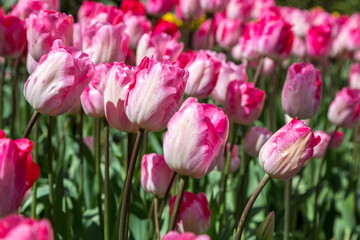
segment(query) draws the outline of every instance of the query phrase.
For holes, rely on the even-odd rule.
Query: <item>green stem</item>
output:
[[[110,240],[110,203],[109,174],[109,170],[110,166],[109,161],[109,127],[107,122],[105,118],[104,121],[104,129],[105,135],[104,133],[105,139],[104,137],[105,161],[105,175],[104,173],[105,179],[104,187],[105,197],[105,207],[104,226],[104,239],[106,240]]]
[[[241,161],[245,162],[245,166],[244,169],[243,174],[241,177],[241,181],[237,196],[237,200],[238,199],[242,199],[244,195],[245,197],[246,195],[246,188],[244,188],[248,185],[244,184],[247,182],[247,177],[249,170],[251,159],[242,158],[244,159]],[[237,204],[236,218],[238,218],[241,212],[240,212],[243,207],[244,203],[240,200],[239,203],[240,204]],[[245,153],[244,156],[246,156]]]
[[[36,214],[37,198],[37,181],[35,181],[32,188],[32,197],[31,212],[31,216],[34,220],[36,218]],[[37,122],[35,126],[34,141],[34,148],[33,161],[36,163],[38,163],[38,143],[39,127],[39,123]]]
[[[149,224],[151,221],[152,215],[154,211],[153,212],[154,206],[154,200],[153,200],[150,207],[148,214],[148,216],[147,220],[148,226],[146,231],[146,235],[145,239],[148,240],[149,238],[149,228],[150,224]]]
[[[236,235],[235,240],[240,240],[243,230],[244,230],[245,222],[249,212],[258,196],[266,184],[270,179],[270,176],[267,174],[265,174],[263,178],[260,182],[248,201],[244,210],[240,218],[240,220],[236,231]]]
[[[160,229],[159,225],[158,210],[158,199],[155,195],[154,200],[154,217],[155,223],[156,235],[156,239],[159,240],[160,240]]]
[[[14,63],[14,67],[15,71],[14,76],[12,80],[12,105],[11,103],[12,109],[12,120],[10,121],[11,133],[12,136],[15,137],[15,124],[17,119],[18,103],[18,85],[19,69],[20,65],[19,62],[20,60],[21,59],[17,58]]]
[[[128,223],[127,221],[129,206],[130,197],[131,193],[131,185],[135,167],[137,158],[141,144],[141,141],[144,133],[144,129],[139,129],[134,147],[131,158],[125,182],[123,199],[121,207],[120,219],[119,232],[119,240],[126,240],[128,237],[127,231],[125,231],[127,228]]]
[[[132,133],[127,133],[127,155],[126,168],[128,172],[129,164],[130,166],[131,156],[132,151],[133,153],[134,143],[134,134]]]
[[[285,215],[284,226],[284,240],[289,240],[290,221],[290,209],[291,193],[292,179],[285,181],[284,194]]]
[[[53,219],[53,208],[54,196],[53,181],[54,183],[53,176],[53,165],[52,167],[53,161],[53,155],[52,140],[52,136],[53,120],[51,116],[48,116],[48,127],[47,138],[48,164],[48,178],[49,190],[50,214],[52,221]]]
[[[176,225],[179,212],[183,196],[184,195],[185,185],[188,178],[187,176],[180,175],[180,179],[178,191],[176,197],[175,204],[172,213],[168,231],[175,230]]]
[[[253,78],[252,82],[253,82],[255,86],[260,76],[260,74],[262,70],[264,62],[264,57],[261,57],[257,66],[256,71]]]
[[[95,155],[95,167],[96,177],[95,182],[96,180],[97,195],[98,215],[99,215],[100,229],[104,229],[103,215],[102,206],[102,184],[101,177],[102,179],[100,166],[101,164],[101,151],[100,146],[101,142],[100,138],[101,132],[101,122],[99,118],[95,118],[95,135],[94,139],[95,149],[94,148]]]
[[[83,113],[81,110],[78,116],[78,125],[79,151],[80,168],[79,171],[79,196],[80,206],[82,206],[83,202],[84,182],[84,165],[83,152],[84,148],[83,141]],[[81,212],[82,212],[82,208],[81,207]]]
[[[173,185],[175,179],[177,175],[175,171],[172,176],[171,180],[167,188],[161,205],[160,210],[158,215],[161,217],[169,196],[170,196],[170,191]]]
[[[0,79],[0,129],[3,129],[3,96],[3,89],[5,80],[5,76],[7,64],[7,59],[5,59],[1,74]]]

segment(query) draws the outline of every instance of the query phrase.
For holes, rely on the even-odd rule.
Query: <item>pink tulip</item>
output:
[[[265,76],[271,76],[274,72],[276,66],[276,62],[272,59],[267,57],[265,57],[263,61],[262,75]]]
[[[231,51],[233,58],[234,58],[238,60],[243,59],[247,59],[251,60],[259,58],[259,54],[256,50],[256,35],[258,31],[259,26],[258,23],[254,22],[249,22],[245,25],[245,29],[243,34],[240,39],[239,43],[233,47],[232,52]]]
[[[327,148],[330,140],[330,136],[328,133],[319,130],[319,131],[314,132],[314,136],[317,137],[319,136],[320,138],[320,142],[314,147],[313,158],[320,158],[324,157]]]
[[[32,13],[38,12],[42,10],[49,10],[60,11],[60,4],[59,0],[19,0],[16,5],[15,4],[13,8],[9,14],[13,16],[15,16],[21,19],[21,20],[25,20]]]
[[[61,40],[55,40],[50,52],[42,57],[38,65],[34,71],[29,77],[24,86],[24,95],[26,99],[35,110],[41,113],[53,116],[60,115],[70,110],[73,106],[75,102],[79,100],[81,94],[92,78],[94,73],[94,67],[88,55],[83,53],[77,49],[72,47],[65,47]]]
[[[294,38],[294,35],[291,29],[291,25],[279,17],[271,15],[266,15],[260,19],[258,23],[258,27],[256,37],[256,49],[258,53],[265,56],[269,56],[275,58],[283,58],[288,57],[291,51]]]
[[[308,127],[301,121],[294,118],[293,120],[278,130],[262,147],[259,154],[259,161],[261,166],[270,177],[282,180],[288,180],[297,174],[301,169],[305,162],[313,156],[314,147],[320,142],[320,137],[315,137],[310,127]]]
[[[317,7],[310,10],[310,20],[313,26],[317,26],[327,24],[333,25],[335,20],[335,18],[329,13],[320,7]]]
[[[291,52],[292,54],[293,55],[299,58],[301,58],[305,56],[306,52],[306,48],[304,40],[298,37],[295,37],[294,40]]]
[[[84,1],[80,8],[78,12],[78,18],[80,23],[90,25],[94,24],[98,22],[103,23],[109,23],[113,25],[117,25],[118,23],[122,22],[123,18],[123,12],[115,7],[115,6],[108,5],[104,5],[103,3],[88,1]]]
[[[210,49],[213,47],[214,43],[214,33],[215,29],[211,19],[208,19],[202,23],[198,29],[194,32],[192,41],[192,45],[194,49]]]
[[[108,23],[97,23],[85,28],[83,32],[83,51],[87,53],[91,58],[92,62],[96,65],[100,63],[108,63],[117,61],[119,62],[124,61],[128,50],[129,36],[125,32],[126,27],[124,24],[112,25]]]
[[[227,49],[229,49],[236,45],[243,31],[242,22],[241,20],[237,19],[220,18],[220,19],[217,25],[216,36],[216,40],[220,47]]]
[[[26,37],[26,30],[24,22],[17,17],[8,15],[4,15],[0,13],[0,56],[5,57],[9,57],[14,58],[19,57],[23,54],[26,47],[27,42]]]
[[[322,92],[322,81],[321,72],[317,69],[310,63],[294,63],[288,68],[286,80],[283,87],[282,94],[282,105],[284,112],[285,112],[292,117],[298,117],[301,119],[305,119],[310,118],[315,115],[319,108],[321,102]]]
[[[171,231],[164,235],[162,239],[163,240],[211,240],[209,236],[207,235],[202,235],[196,236],[195,234],[188,232],[180,233],[175,231]]]
[[[171,179],[174,173],[168,166],[165,161],[163,156],[153,153],[151,154],[147,154],[142,156],[141,171],[141,184],[144,189],[148,192],[159,197],[164,197],[167,189],[171,182]]]
[[[257,0],[253,1],[253,6],[251,10],[251,18],[255,19],[259,18],[264,11],[272,7],[275,7],[276,5],[275,0]]]
[[[53,240],[53,233],[51,225],[49,221],[45,219],[46,220],[36,220],[28,218],[18,215],[12,215],[7,217],[0,220],[0,239],[5,240]]]
[[[255,126],[248,131],[243,140],[243,146],[246,153],[253,157],[258,157],[260,150],[266,141],[272,136],[272,132],[265,127],[261,127]]]
[[[142,1],[138,0],[123,0],[121,3],[121,8],[120,8],[122,12],[126,13],[130,13],[134,15],[140,15],[144,16],[146,14],[145,9],[144,3]]]
[[[200,4],[200,0],[178,0],[178,2],[176,8],[176,15],[181,19],[185,21],[195,20],[199,18],[203,12],[203,11]]]
[[[30,53],[27,53],[26,62],[26,68],[28,73],[31,74],[35,69],[38,63],[38,62],[35,61],[32,57]]]
[[[72,46],[73,42],[73,30],[74,20],[72,16],[57,12],[53,11],[40,11],[42,12],[32,14],[26,19],[27,30],[28,50],[32,56],[35,61],[39,61],[42,56],[48,53],[53,43],[57,39],[61,39],[65,46]]]
[[[185,192],[181,203],[179,213],[177,225],[177,229],[181,232],[191,232],[197,234],[201,234],[207,231],[210,226],[210,221],[211,213],[209,208],[209,204],[205,194],[201,192],[196,194],[189,192]],[[172,196],[169,201],[170,211],[170,216],[172,213],[176,198],[176,196]]]
[[[331,30],[332,30],[331,25],[327,24],[323,24],[325,25],[314,26],[310,27],[307,33],[306,38],[306,45],[307,55],[311,56],[312,57],[325,57],[329,55],[331,48],[331,39],[332,41]]]
[[[281,14],[285,20],[286,21],[292,25],[292,29],[295,35],[299,38],[304,37],[310,27],[311,21],[310,13],[306,10],[302,10],[294,7],[282,7],[280,10]]]
[[[237,65],[232,62],[222,62],[222,65],[219,71],[218,79],[214,89],[213,88],[212,94],[211,94],[214,99],[216,103],[221,104],[223,105],[225,101],[226,97],[227,89],[229,83],[235,80],[245,82],[247,81],[246,66],[242,64],[241,65]]]
[[[346,37],[345,42],[346,49],[350,51],[354,51],[360,49],[360,13],[354,13],[343,26],[342,28],[345,33]]]
[[[138,126],[130,122],[129,118],[125,115],[125,105],[124,105],[127,93],[131,80],[133,76],[133,71],[131,67],[121,63],[119,64],[113,64],[112,68],[108,72],[106,78],[107,81],[104,93],[104,105],[105,115],[109,125],[121,131],[128,132],[138,132]]]
[[[208,96],[213,90],[215,86],[217,81],[220,68],[222,64],[217,58],[212,56],[208,53],[204,51],[200,51],[195,53],[192,59],[188,63],[185,68],[185,69],[189,71],[189,77],[188,82],[186,86],[185,93],[192,96],[199,98],[204,98]]]
[[[179,29],[177,25],[171,22],[166,21],[162,19],[159,19],[155,24],[152,30],[152,35],[158,35],[162,33],[165,33],[176,39],[177,39],[180,37],[180,33]]]
[[[227,138],[229,125],[227,117],[221,109],[211,104],[204,104],[198,103],[196,98],[188,98],[183,104],[179,111],[173,115],[168,124],[168,129],[164,136],[163,144],[165,160],[170,168],[180,174],[191,176],[196,178],[200,178],[212,171],[218,161],[222,156],[225,144]],[[183,154],[178,154],[180,152]]]
[[[32,161],[31,152],[33,144],[27,138],[14,140],[7,138],[4,132],[0,129],[0,195],[4,197],[0,197],[0,218],[4,217],[13,213],[16,213],[20,206],[26,192],[31,188],[33,184],[40,176],[40,169],[38,165]]]
[[[183,49],[184,44],[179,42],[174,38],[164,33],[156,35],[143,34],[139,41],[137,48],[136,55],[136,62],[138,66],[144,57],[154,57],[158,61],[168,61],[173,62],[177,60]]]
[[[160,131],[166,128],[167,123],[173,114],[179,109],[187,80],[189,74],[184,70],[172,64],[159,62],[154,59],[145,57],[137,68],[126,95],[125,106],[125,111],[130,121],[142,128],[151,131]]]
[[[129,46],[135,50],[140,39],[143,34],[149,32],[149,31],[151,27],[151,22],[144,16],[133,15],[129,14],[125,14],[124,18],[125,28],[125,32],[128,36],[132,36],[128,39],[130,39]]]
[[[352,89],[347,87],[345,87],[337,93],[335,98],[330,105],[327,116],[330,121],[334,124],[341,127],[347,128],[351,128],[356,124],[359,119],[360,115],[360,90],[356,89]]]
[[[235,122],[239,124],[250,125],[257,120],[260,115],[262,111],[265,99],[265,92],[255,87],[254,83],[237,81],[233,81],[228,85],[226,98],[225,103],[225,110],[230,120]]]
[[[250,18],[251,12],[254,2],[253,0],[230,0],[226,8],[226,17],[230,19],[238,19],[244,22]]]
[[[209,13],[213,13],[220,12],[224,11],[229,1],[230,0],[200,0],[200,5],[203,11]]]
[[[349,75],[349,86],[352,88],[356,89],[360,89],[360,63],[353,63],[350,68]]]
[[[238,155],[238,146],[236,145],[234,145],[231,154],[230,166],[229,173],[234,173],[239,169],[240,165],[240,161],[241,161]],[[222,155],[222,157],[218,160],[217,165],[217,170],[221,171],[225,171],[226,159],[224,155]],[[231,148],[231,144],[229,143],[228,142],[226,146],[227,154],[229,154]]]
[[[337,148],[341,146],[343,142],[344,138],[344,133],[340,131],[336,131],[335,133],[332,131],[328,133],[330,137],[331,136],[334,135],[332,140],[331,140],[329,144],[330,144],[329,147],[332,148]]]
[[[360,62],[360,50],[359,50],[355,52],[354,51],[353,58],[354,60]]]
[[[146,9],[149,14],[156,15],[160,15],[160,16],[172,10],[174,7],[177,1],[175,0],[147,0],[146,3]]]

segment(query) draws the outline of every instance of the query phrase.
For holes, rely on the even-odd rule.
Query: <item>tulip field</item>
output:
[[[274,0],[124,0],[120,1],[10,0],[0,2],[0,240],[226,240],[230,239],[269,240],[355,240],[360,238],[360,7],[357,0],[329,1],[317,0],[325,9],[310,1]]]

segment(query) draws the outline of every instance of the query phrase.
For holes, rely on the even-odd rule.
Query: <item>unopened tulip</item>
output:
[[[214,20],[208,19],[202,23],[198,29],[194,32],[192,41],[192,45],[194,49],[210,49],[213,47],[214,43],[214,32],[215,28],[213,26],[212,21]]]
[[[20,215],[12,215],[7,217],[0,220],[0,239],[5,240],[53,240],[53,233],[51,225],[49,221],[45,219],[46,220],[36,220],[24,217]]]
[[[154,15],[162,15],[172,10],[174,7],[177,1],[175,0],[147,0],[145,5],[148,13]]]
[[[159,197],[164,197],[167,189],[171,182],[172,177],[174,173],[168,166],[165,161],[163,156],[153,153],[151,154],[147,154],[142,156],[141,171],[141,184],[144,189],[148,192]]]
[[[167,123],[171,117],[179,108],[181,104],[188,75],[186,71],[169,63],[158,62],[154,58],[150,58],[145,57],[137,68],[137,69],[129,86],[125,102],[125,111],[130,121],[142,128],[151,131],[160,131],[166,128]]]
[[[0,195],[2,196],[0,199],[0,218],[4,217],[13,213],[16,213],[22,202],[25,193],[29,190],[40,175],[40,169],[38,165],[32,161],[31,152],[33,146],[32,142],[27,139],[20,139],[14,140],[7,138],[3,131],[0,130]]]
[[[195,234],[188,232],[180,233],[175,231],[171,231],[164,235],[162,239],[163,240],[211,240],[209,236],[207,235],[202,235],[196,236]]]
[[[358,121],[360,116],[360,90],[356,89],[352,89],[347,87],[345,87],[337,93],[335,98],[330,105],[327,116],[330,121],[334,124],[340,127],[349,128],[353,127]]]
[[[195,98],[188,98],[183,104],[181,108],[170,120],[167,127],[168,129],[164,136],[163,144],[165,160],[170,168],[180,174],[200,178],[212,171],[218,161],[222,156],[228,133],[229,124],[226,116],[222,110],[214,105],[210,104],[199,104]]]
[[[200,0],[200,5],[204,12],[211,13],[222,12],[226,7],[229,1],[230,0]]]
[[[319,131],[314,132],[314,136],[316,137],[318,136],[320,137],[320,141],[319,144],[314,147],[313,159],[314,158],[320,158],[324,157],[326,150],[328,147],[330,139],[330,135],[328,133],[319,130]]]
[[[199,19],[203,11],[200,4],[200,0],[179,0],[176,7],[176,15],[181,19],[187,21]]]
[[[253,0],[230,0],[226,8],[226,17],[232,19],[239,19],[243,21],[244,22],[250,18],[251,10],[253,6],[254,2]]]
[[[136,49],[138,43],[140,39],[143,34],[149,32],[149,31],[151,27],[151,23],[145,16],[139,15],[141,16],[129,14],[125,14],[124,18],[125,28],[125,32],[129,37],[130,40],[129,45],[131,48]]]
[[[272,136],[272,132],[265,127],[254,126],[248,131],[243,140],[243,144],[245,152],[251,156],[253,157],[257,157],[260,151],[260,150],[266,141]]]
[[[325,57],[329,55],[331,50],[332,31],[332,27],[328,24],[324,24],[324,25],[313,26],[309,28],[309,29],[306,36],[306,45],[307,55],[313,57],[322,58],[320,57]]]
[[[237,65],[232,62],[222,62],[222,65],[219,71],[218,79],[216,83],[215,87],[211,94],[217,104],[224,104],[226,98],[227,88],[229,83],[235,80],[245,82],[247,81],[246,66],[242,64],[241,65]]]
[[[256,59],[260,57],[259,53],[256,50],[256,36],[259,26],[257,22],[247,22],[245,26],[244,32],[242,35],[238,44],[234,46],[231,52],[233,57],[234,58],[238,60],[243,59],[247,59],[251,60]]]
[[[268,214],[264,221],[261,223],[256,232],[256,240],[272,240],[273,238],[275,222],[275,215],[273,210],[272,212]]]
[[[221,67],[222,63],[216,58],[204,51],[199,51],[194,55],[192,60],[186,65],[185,69],[189,71],[189,77],[188,82],[186,86],[185,93],[192,96],[199,98],[206,98],[213,90],[216,84],[218,77],[219,71]]]
[[[242,23],[241,20],[237,19],[220,18],[219,22],[217,24],[216,36],[216,40],[220,47],[221,47],[225,49],[230,49],[237,44],[241,35],[243,31]]]
[[[13,58],[20,57],[23,53],[26,47],[27,42],[26,37],[26,30],[24,22],[17,17],[14,16],[4,15],[0,13],[0,56],[5,57],[9,57]]]
[[[240,159],[238,155],[238,146],[236,145],[233,146],[233,149],[231,153],[230,153],[231,145],[229,142],[226,146],[227,153],[229,154],[231,154],[231,158],[230,163],[229,173],[233,173],[237,171],[239,169],[240,165]],[[218,160],[217,165],[217,170],[222,171],[224,171],[226,162],[224,155],[222,155],[222,157]]]
[[[276,62],[272,59],[267,57],[265,57],[263,61],[262,75],[265,76],[271,76],[272,73],[273,75],[276,66]]]
[[[60,115],[70,110],[76,101],[80,99],[81,94],[92,78],[94,73],[94,67],[88,55],[73,47],[65,47],[61,40],[55,40],[50,52],[42,57],[38,65],[34,71],[29,77],[24,86],[24,95],[26,99],[35,110],[41,113],[53,116]]]
[[[239,124],[250,125],[257,120],[260,115],[262,111],[265,99],[265,92],[260,89],[256,88],[253,83],[249,82],[233,81],[228,85],[226,98],[225,103],[225,110],[230,120],[235,122]]]
[[[60,11],[60,4],[59,0],[19,0],[13,7],[13,8],[9,14],[13,16],[19,17],[21,20],[25,20],[31,13],[38,12],[42,10],[49,10]]]
[[[181,232],[191,232],[197,234],[201,234],[207,231],[210,226],[210,221],[211,213],[209,208],[209,204],[205,194],[201,192],[196,194],[189,192],[185,192],[181,203],[180,208],[177,225],[177,229]],[[170,211],[170,216],[172,213],[176,198],[176,196],[172,196],[169,201]]]
[[[349,73],[349,86],[352,88],[356,89],[360,89],[360,63],[353,63],[351,66]]]
[[[301,119],[305,119],[310,118],[315,115],[319,108],[321,102],[322,92],[322,81],[321,72],[317,69],[310,63],[294,63],[288,68],[286,80],[283,87],[282,94],[282,105],[283,109],[289,116],[294,117],[298,117]]]
[[[337,148],[341,146],[343,142],[344,138],[344,133],[340,131],[336,131],[335,133],[332,131],[328,133],[331,136],[333,136],[330,142],[330,143],[329,147],[332,148]]]
[[[125,113],[125,105],[124,105],[127,93],[131,80],[133,76],[133,71],[131,67],[121,63],[119,64],[114,64],[108,72],[106,77],[107,81],[104,93],[104,105],[105,115],[109,125],[121,131],[128,132],[138,132],[138,126],[132,123],[128,118]]]
[[[43,55],[48,53],[53,43],[57,39],[61,39],[65,46],[72,46],[73,42],[73,30],[74,20],[72,16],[66,14],[53,11],[40,11],[42,12],[32,14],[26,19],[27,30],[28,50],[32,56],[35,61],[39,61]]]
[[[276,132],[262,147],[259,154],[259,161],[261,166],[270,177],[281,180],[287,180],[295,176],[301,169],[305,162],[313,156],[314,147],[319,143],[320,139],[319,137],[315,137],[311,129],[301,121],[294,118],[291,122],[285,125]]]

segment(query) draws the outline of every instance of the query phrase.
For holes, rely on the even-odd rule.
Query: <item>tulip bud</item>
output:
[[[311,24],[310,14],[308,10],[303,10],[293,7],[281,7],[280,11],[285,20],[292,25],[292,29],[295,35],[299,38],[301,38],[305,36]]]
[[[316,131],[315,133],[314,131],[314,136],[317,137],[319,136],[320,137],[320,141],[319,144],[314,147],[313,159],[314,158],[320,158],[324,157],[327,148],[330,140],[330,135],[327,133],[323,131]]]
[[[77,49],[72,47],[65,47],[61,40],[55,40],[50,52],[42,57],[38,65],[34,71],[29,77],[24,86],[24,96],[31,106],[37,111],[41,113],[53,116],[60,115],[70,110],[78,99],[85,88],[89,83],[94,73],[94,67],[88,55],[83,53]]]
[[[178,26],[174,23],[161,19],[159,19],[155,24],[152,30],[152,35],[158,35],[162,33],[165,33],[170,36],[176,39],[178,39],[180,36],[180,32]]]
[[[32,56],[35,61],[39,61],[42,56],[48,53],[53,44],[56,39],[61,39],[65,47],[66,46],[72,46],[73,42],[73,30],[74,20],[72,16],[57,12],[53,11],[43,11],[31,14],[26,20],[27,30],[28,50]]]
[[[192,41],[192,45],[194,49],[210,49],[213,47],[214,43],[214,32],[215,30],[212,23],[213,20],[209,19],[202,23],[198,29],[194,32]]]
[[[327,116],[330,121],[334,124],[340,127],[349,128],[353,127],[359,119],[360,115],[360,90],[345,87],[337,93],[335,98],[330,105]]]
[[[266,141],[272,136],[272,132],[265,127],[261,127],[255,126],[248,131],[243,140],[243,144],[245,152],[251,156],[253,157],[257,157],[259,153],[260,150]]]
[[[147,0],[146,3],[146,9],[149,14],[156,15],[162,15],[172,10],[175,5],[177,1],[175,0]]]
[[[242,33],[243,32],[241,20],[237,19],[233,19],[221,18],[218,23],[216,33],[216,40],[220,47],[227,49],[230,49],[237,44]]]
[[[265,76],[271,76],[273,73],[275,69],[276,65],[275,61],[272,59],[271,58],[265,57],[263,61],[262,75]]]
[[[229,173],[233,173],[237,171],[239,169],[240,165],[240,159],[238,155],[238,146],[236,145],[234,145],[231,154],[230,166]],[[217,165],[217,170],[222,171],[220,172],[224,171],[224,170],[226,163],[225,157],[223,154],[222,157],[218,160]],[[227,155],[228,154],[230,154],[231,145],[229,142],[226,146]]]
[[[229,124],[226,116],[221,109],[211,104],[199,104],[195,98],[188,98],[183,104],[181,108],[170,120],[167,127],[168,129],[164,136],[163,142],[164,154],[165,160],[170,168],[180,174],[191,176],[195,178],[201,178],[213,170],[218,160],[222,157],[228,133]]]
[[[244,22],[245,22],[249,19],[251,12],[252,6],[253,8],[254,1],[250,0],[230,0],[226,7],[225,14],[226,12],[226,17],[232,19],[239,19]]]
[[[197,234],[201,234],[207,231],[210,226],[210,221],[211,213],[209,208],[209,204],[207,199],[205,193],[199,192],[201,193],[196,194],[189,192],[184,192],[184,195],[180,207],[178,219],[177,226],[178,231],[183,232],[191,232]],[[172,215],[174,204],[175,204],[176,196],[172,196],[169,201],[170,215]]]
[[[17,17],[13,16],[7,16],[0,13],[0,56],[5,57],[13,57],[11,58],[19,57],[22,55],[26,47],[27,42],[26,37],[26,30],[24,22]]]
[[[256,50],[256,35],[258,31],[259,26],[257,22],[247,22],[245,26],[244,32],[240,38],[240,40],[238,44],[233,47],[231,53],[233,58],[238,60],[243,59],[247,59],[251,60],[256,59],[260,57],[258,52]]]
[[[138,43],[140,39],[143,34],[149,32],[149,31],[151,27],[151,22],[144,16],[140,16],[128,14],[127,13],[124,17],[125,29],[125,33],[130,37],[129,40],[130,40],[129,45],[132,49],[136,49]]]
[[[3,131],[0,130],[0,195],[4,197],[0,197],[0,218],[4,217],[10,214],[17,212],[22,202],[25,193],[29,190],[40,175],[40,169],[38,165],[32,161],[31,152],[33,144],[27,139],[22,139],[12,140],[6,137]]]
[[[322,92],[322,79],[320,71],[313,66],[312,64],[308,63],[295,63],[288,68],[286,80],[283,87],[282,96],[282,105],[283,109],[286,113],[292,117],[298,117],[301,119],[305,119],[310,118],[315,115],[319,108],[321,100]]]
[[[180,233],[175,231],[171,231],[164,235],[162,239],[163,240],[211,240],[209,236],[207,235],[202,235],[196,236],[195,234],[188,232]]]
[[[80,8],[78,12],[78,19],[81,24],[92,25],[98,23],[109,23],[113,25],[117,25],[119,23],[123,21],[123,13],[128,11],[128,9],[124,9],[124,11],[118,9],[114,6],[108,5],[104,5],[103,3],[88,1],[84,1]],[[126,2],[130,1],[122,1],[122,5],[129,8],[129,11],[131,11],[131,6],[126,6]],[[143,12],[145,15],[145,11],[143,8]],[[134,0],[129,2],[135,2]],[[142,11],[140,8],[138,10]]]
[[[336,131],[335,133],[332,131],[328,133],[330,137],[331,136],[334,134],[334,135],[332,139],[329,144],[330,148],[337,148],[341,146],[343,142],[344,138],[344,136],[343,132],[339,131]]]
[[[213,13],[220,12],[224,11],[229,1],[230,0],[200,0],[200,5],[203,10],[204,11],[208,13]]]
[[[353,63],[350,68],[349,75],[349,84],[350,88],[359,89],[360,89],[360,63]]]
[[[272,240],[273,238],[274,229],[275,223],[275,218],[274,211],[272,211],[272,212],[268,214],[264,221],[261,223],[256,232],[256,239],[259,240]]]
[[[176,11],[176,15],[181,19],[186,21],[195,20],[199,18],[203,12],[200,4],[200,0],[179,0],[177,4]]]
[[[121,131],[128,132],[138,132],[138,126],[132,123],[126,115],[125,112],[125,101],[127,93],[131,80],[133,76],[133,71],[130,66],[121,63],[119,64],[114,64],[108,72],[106,77],[107,81],[104,93],[104,105],[105,115],[109,125]]]
[[[138,0],[123,0],[121,3],[121,8],[120,8],[122,12],[126,13],[130,13],[133,15],[142,15],[144,16],[146,14],[145,7],[143,2]]]
[[[12,215],[7,217],[0,220],[0,238],[3,240],[53,240],[53,233],[52,228],[50,223],[47,219],[43,220],[36,220],[28,218],[18,215]]]
[[[150,59],[145,57],[137,68],[137,69],[130,84],[126,95],[125,106],[125,111],[130,121],[142,128],[151,131],[160,131],[166,128],[167,123],[173,114],[179,109],[187,80],[189,74],[184,70],[172,64],[159,62],[152,58]]]
[[[239,124],[250,125],[257,120],[261,113],[263,108],[265,97],[265,92],[255,87],[254,83],[237,81],[233,81],[228,85],[226,98],[225,103],[225,110],[230,120],[235,122]]]
[[[332,36],[331,34],[332,28],[330,24],[325,24],[323,25],[313,26],[309,28],[309,29],[306,36],[306,45],[307,55],[311,56],[312,57],[324,57],[328,56],[331,50],[331,44]]]
[[[312,130],[301,121],[294,118],[291,122],[285,125],[276,132],[262,147],[259,154],[259,161],[261,166],[270,177],[282,180],[287,180],[295,176],[301,169],[305,162],[313,156],[314,147],[319,143],[321,137],[314,137]]]
[[[21,19],[21,20],[25,20],[31,13],[38,12],[42,10],[49,10],[60,11],[60,4],[59,0],[19,0],[13,7],[10,13],[9,14],[13,16],[15,16]]]
[[[148,192],[152,194],[163,198],[165,194],[168,187],[171,182],[172,176],[174,173],[168,166],[165,161],[163,156],[153,153],[151,154],[147,154],[142,156],[141,171],[141,184],[144,189]]]

